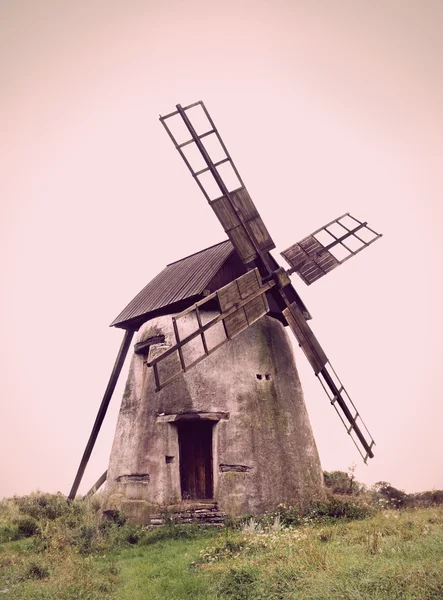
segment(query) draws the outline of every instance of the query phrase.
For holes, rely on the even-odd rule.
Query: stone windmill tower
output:
[[[381,236],[347,212],[281,253],[292,267],[286,273],[269,253],[275,246],[203,102],[196,103],[159,118],[230,239],[170,264],[141,291],[111,324],[125,330],[125,336],[69,498],[75,496],[134,332],[138,332],[108,468],[95,487],[107,479],[106,506],[122,510],[136,521],[148,521],[153,511],[182,502],[214,501],[229,514],[262,513],[283,502],[300,503],[323,493],[322,472],[289,339],[284,328],[289,326],[365,461],[372,456],[374,442],[309,325],[310,314],[288,277],[296,271],[308,286]]]

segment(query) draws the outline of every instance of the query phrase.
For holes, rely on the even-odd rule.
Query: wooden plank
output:
[[[180,344],[181,341],[178,329],[177,320],[174,316],[172,319],[174,332],[176,340],[178,353],[181,367],[183,371],[186,371],[186,366],[183,354],[182,346]]]
[[[313,272],[309,278],[310,279],[306,279],[305,277],[305,283],[306,281],[307,285],[310,285],[325,275],[322,271],[318,270],[314,272]]]
[[[300,270],[299,272],[305,277],[309,279],[312,276],[318,273],[323,274],[321,270],[315,262],[311,260],[311,261],[307,262]]]
[[[289,307],[284,310],[283,313],[298,342],[315,372],[317,374],[321,371],[328,361],[327,357],[320,345],[314,334],[307,323],[296,303],[292,303]]]
[[[209,203],[211,206],[222,225],[225,231],[228,232],[232,229],[240,225],[240,221],[229,201],[227,197],[224,196]]]
[[[297,272],[309,259],[309,258],[305,251],[298,244],[294,244],[294,245],[285,250],[281,254],[285,259],[293,268]]]
[[[237,283],[237,280],[236,280],[230,284],[229,284],[217,292],[220,308],[222,313],[229,311],[233,307],[238,304],[241,298]]]
[[[250,231],[256,242],[260,250],[264,251],[268,251],[274,249],[275,245],[263,221],[259,214],[254,219],[250,220],[248,224],[250,228]]]
[[[255,268],[237,279],[238,287],[241,299],[244,299],[256,292],[260,288],[260,283],[258,279],[258,272]]]
[[[294,318],[289,309],[288,308],[283,311],[283,313],[296,339],[303,351],[308,361],[316,374],[320,371],[322,367],[321,363],[310,349],[309,345],[303,335],[302,331],[298,325],[298,322]]]
[[[165,339],[165,335],[159,335],[151,337],[144,341],[136,343],[134,346],[134,353],[139,354],[144,354],[148,351],[150,346],[157,344],[164,343]]]
[[[243,307],[238,310],[224,319],[224,323],[227,336],[230,340],[248,327],[248,321],[245,313],[245,309]]]
[[[316,265],[313,260],[302,267],[299,272],[300,275],[305,281],[308,285],[312,283],[326,274]]]
[[[338,266],[339,262],[330,252],[326,251],[325,251],[316,261],[319,266],[324,270],[330,270]]]
[[[203,324],[202,321],[200,313],[199,307],[196,307],[195,309],[199,330],[201,330]],[[205,354],[208,355],[208,348],[205,336],[205,334],[202,330],[201,334],[201,338]]]
[[[274,249],[275,245],[254,204],[246,188],[242,188],[230,193],[233,205],[241,220],[247,224],[248,235],[252,238],[252,242],[262,251]]]
[[[230,193],[233,205],[240,216],[244,221],[249,221],[259,215],[259,214],[249,194],[245,187]]]
[[[265,294],[256,298],[247,304],[244,308],[247,320],[249,325],[255,322],[263,316],[269,312],[269,308]]]
[[[251,240],[246,230],[243,225],[237,227],[232,229],[227,233],[231,241],[241,260],[245,263],[251,262],[257,258],[257,253]]]
[[[156,423],[164,423],[180,421],[192,420],[196,419],[208,421],[230,420],[230,412],[190,412],[184,413],[174,413],[164,414],[157,416]]]
[[[220,308],[222,313],[228,311],[240,301],[245,299],[252,295],[257,293],[261,286],[261,280],[257,269],[253,269],[240,277],[217,292]]]
[[[159,390],[161,386],[159,372],[158,366],[159,365],[155,364],[153,366],[156,389]]]
[[[318,241],[312,236],[308,236],[299,242],[300,247],[308,254],[311,256],[313,254],[319,250],[320,245]]]
[[[96,493],[100,487],[104,484],[107,478],[107,469],[100,477],[96,482],[90,489],[83,498],[83,500],[84,500],[89,497]]]

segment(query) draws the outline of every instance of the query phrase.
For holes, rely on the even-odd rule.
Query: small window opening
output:
[[[267,371],[264,375],[260,374],[256,374],[256,378],[259,380],[262,380],[263,378],[264,377],[268,382],[271,378],[271,374],[268,372]]]
[[[174,458],[176,457],[172,456],[167,456],[169,455],[165,456],[165,460],[166,464],[170,464],[174,462]]]

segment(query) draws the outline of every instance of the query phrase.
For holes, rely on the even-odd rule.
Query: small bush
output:
[[[38,523],[32,517],[20,517],[12,519],[9,523],[7,523],[0,525],[0,543],[8,542],[30,537],[37,535],[40,530]]]
[[[342,471],[324,471],[323,475],[326,488],[334,494],[358,496],[366,491],[366,486],[356,480],[354,474],[356,467],[356,465],[350,466],[348,472]]]
[[[103,515],[105,519],[104,522],[108,522],[118,524],[116,525],[121,526],[125,524],[127,520],[125,514],[118,510],[106,510]]]
[[[254,534],[261,533],[263,530],[262,524],[257,520],[253,518],[252,518],[243,525],[242,530],[243,533],[252,535]]]
[[[0,526],[0,543],[3,543],[12,541],[16,541],[22,537],[18,530],[17,525],[12,523],[7,523]]]
[[[47,494],[39,492],[36,492],[29,495],[20,497],[14,496],[13,499],[14,503],[19,507],[20,512],[38,520],[53,520],[70,512],[71,508],[67,501],[66,497],[62,493],[54,494]]]
[[[74,544],[83,555],[89,553],[95,549],[96,534],[97,528],[95,524],[88,524],[90,523],[79,526],[75,531],[72,539]]]
[[[38,523],[34,518],[30,517],[22,517],[15,520],[14,523],[17,527],[18,532],[20,535],[20,537],[31,537],[39,533],[40,529]]]
[[[262,520],[266,525],[272,529],[275,519],[278,519],[278,529],[287,526],[296,527],[310,523],[320,522],[318,523],[331,522],[341,519],[350,520],[359,520],[372,516],[375,512],[375,508],[367,500],[347,495],[343,496],[330,493],[325,499],[312,501],[303,507],[281,505],[272,513],[264,516]]]
[[[324,501],[316,501],[310,504],[307,510],[307,516],[314,518],[323,518],[338,519],[357,520],[366,518],[374,514],[374,509],[371,505],[367,503],[348,496],[331,495]]]
[[[265,515],[262,519],[266,525],[270,526],[278,516],[280,522],[282,526],[292,526],[296,527],[302,524],[305,512],[300,507],[296,506],[279,505],[275,511],[268,515]]]
[[[328,472],[326,471],[323,473],[325,486],[334,493],[341,494],[343,495],[352,493],[352,480],[347,472],[341,471],[336,471]]]
[[[27,566],[23,578],[26,579],[44,579],[48,577],[50,573],[48,568],[40,562],[35,561],[31,561]]]
[[[397,489],[387,482],[381,481],[374,484],[372,490],[376,500],[381,508],[401,508],[406,505],[407,497],[408,495],[403,491]]]
[[[432,490],[419,493],[408,494],[405,500],[405,505],[408,507],[420,507],[420,508],[443,505],[443,490]]]
[[[318,534],[318,538],[321,542],[326,543],[331,541],[334,537],[334,531],[332,527],[327,527],[321,529]]]
[[[106,535],[107,543],[114,547],[124,547],[130,545],[135,545],[141,543],[146,535],[147,531],[143,527],[128,523],[127,524],[119,526],[115,524],[107,529]]]
[[[270,527],[270,531],[277,533],[283,530],[284,529],[284,525],[282,522],[281,517],[280,515],[276,515],[273,522],[271,523]]]

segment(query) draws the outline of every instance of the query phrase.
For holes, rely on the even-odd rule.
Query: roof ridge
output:
[[[177,260],[167,264],[165,268],[169,267],[173,265],[183,261],[196,255],[200,254],[217,246],[228,243],[231,243],[229,239],[225,240],[223,240],[223,241],[208,247]]]

